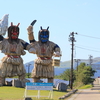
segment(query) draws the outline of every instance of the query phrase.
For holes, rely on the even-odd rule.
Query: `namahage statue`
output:
[[[28,36],[30,43],[30,44],[34,49],[35,47],[36,52],[35,53],[33,53],[37,55],[37,59],[35,59],[34,64],[34,68],[33,68],[31,77],[33,78],[33,82],[37,82],[40,78],[46,78],[48,79],[48,83],[53,83],[54,75],[54,66],[52,66],[52,58],[53,56],[58,57],[60,57],[61,56],[60,51],[60,49],[58,45],[50,41],[49,40],[49,27],[46,28],[48,29],[42,29],[42,26],[41,29],[38,34],[38,41],[35,40],[33,32],[33,26],[31,25],[27,28],[28,32]]]
[[[30,45],[26,42],[23,40],[18,38],[19,34],[19,22],[18,25],[13,25],[13,24],[12,22],[10,27],[8,27],[8,37],[6,38],[3,37],[1,33],[0,36],[0,48],[1,52],[5,54],[5,56],[1,59],[0,68],[0,84],[1,86],[5,84],[5,78],[7,77],[11,77],[18,76],[20,81],[24,80],[25,78],[26,71],[25,71],[23,63],[23,58],[22,60],[21,55],[25,55],[27,53],[23,50],[27,50],[32,53],[33,51],[33,54],[35,49],[30,46],[32,45]]]

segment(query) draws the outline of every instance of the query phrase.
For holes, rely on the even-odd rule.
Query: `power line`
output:
[[[81,34],[77,34],[79,35],[92,38],[99,39],[100,39],[100,38],[91,36]]]
[[[77,46],[81,46],[84,47],[82,46],[86,47],[96,49],[100,49],[100,48],[96,48],[88,46],[78,44],[74,44]]]
[[[74,46],[78,48],[87,50],[96,52],[100,52],[100,51],[97,51],[85,48],[77,46]]]

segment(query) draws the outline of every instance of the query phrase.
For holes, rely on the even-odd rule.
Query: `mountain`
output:
[[[55,66],[54,69],[55,75],[58,75],[62,73],[67,69],[70,68],[70,61],[66,61],[64,62],[60,62],[60,66],[59,67]],[[34,61],[31,61],[24,64],[24,66],[25,67],[27,74],[29,70],[29,74],[31,72],[34,67]]]
[[[71,61],[66,61],[62,62],[61,60],[60,65],[59,67],[56,66],[54,67],[55,75],[59,75],[65,71],[66,69],[70,69],[71,67]],[[91,64],[92,68],[96,70],[98,72],[94,75],[99,76],[100,76],[99,73],[100,75],[99,71],[100,73],[100,57],[95,57],[97,58],[91,59],[91,62],[92,60]],[[74,70],[77,66],[78,65],[80,65],[80,63],[84,63],[83,62],[87,64],[85,65],[90,65],[90,61],[90,59],[79,59],[79,61],[77,61],[73,60],[73,66]],[[31,61],[24,64],[27,74],[28,73],[28,69],[31,74],[31,72],[34,67],[34,61]]]
[[[66,67],[70,67],[71,66],[70,62],[71,64],[71,61],[66,61],[62,62],[61,60],[60,65],[59,67],[62,68]],[[30,65],[31,66],[35,65],[34,64],[34,61],[31,61],[24,64],[25,67],[26,65],[26,67]],[[59,66],[54,66],[57,67]]]
[[[71,65],[71,61],[63,61],[65,62],[60,62],[60,67],[70,67]]]

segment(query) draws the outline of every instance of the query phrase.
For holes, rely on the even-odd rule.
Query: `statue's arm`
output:
[[[30,42],[31,44],[31,42],[35,42],[34,34],[33,30],[33,26],[31,25],[27,28],[28,34],[28,38]]]
[[[54,47],[54,55],[55,57],[59,57],[62,56],[60,47],[56,44]]]
[[[2,35],[0,35],[0,41],[2,41],[4,39]]]
[[[34,48],[28,43],[23,40],[21,40],[22,45],[24,49],[29,51],[29,53],[34,53],[35,55],[36,51],[35,48]]]
[[[0,50],[2,50],[3,44],[3,42],[2,42],[4,38],[1,34],[0,36]]]

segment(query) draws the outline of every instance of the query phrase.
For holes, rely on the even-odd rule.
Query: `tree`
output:
[[[76,81],[78,82],[82,82],[84,84],[88,84],[93,82],[95,80],[91,77],[95,75],[94,74],[96,71],[91,68],[93,67],[89,66],[85,66],[87,65],[85,63],[81,63],[78,67],[77,77]]]
[[[82,77],[85,79],[82,80],[83,84],[86,84],[91,83],[95,80],[91,77],[94,76],[94,73],[97,72],[90,67],[92,66],[85,66],[83,73],[84,76]]]
[[[60,76],[61,76],[63,80],[70,80],[70,69],[66,69]]]
[[[62,79],[63,80],[69,81],[69,85],[70,83],[70,77],[71,69],[67,69],[61,74],[60,75],[60,76]],[[73,69],[73,82],[75,79],[75,73]]]

